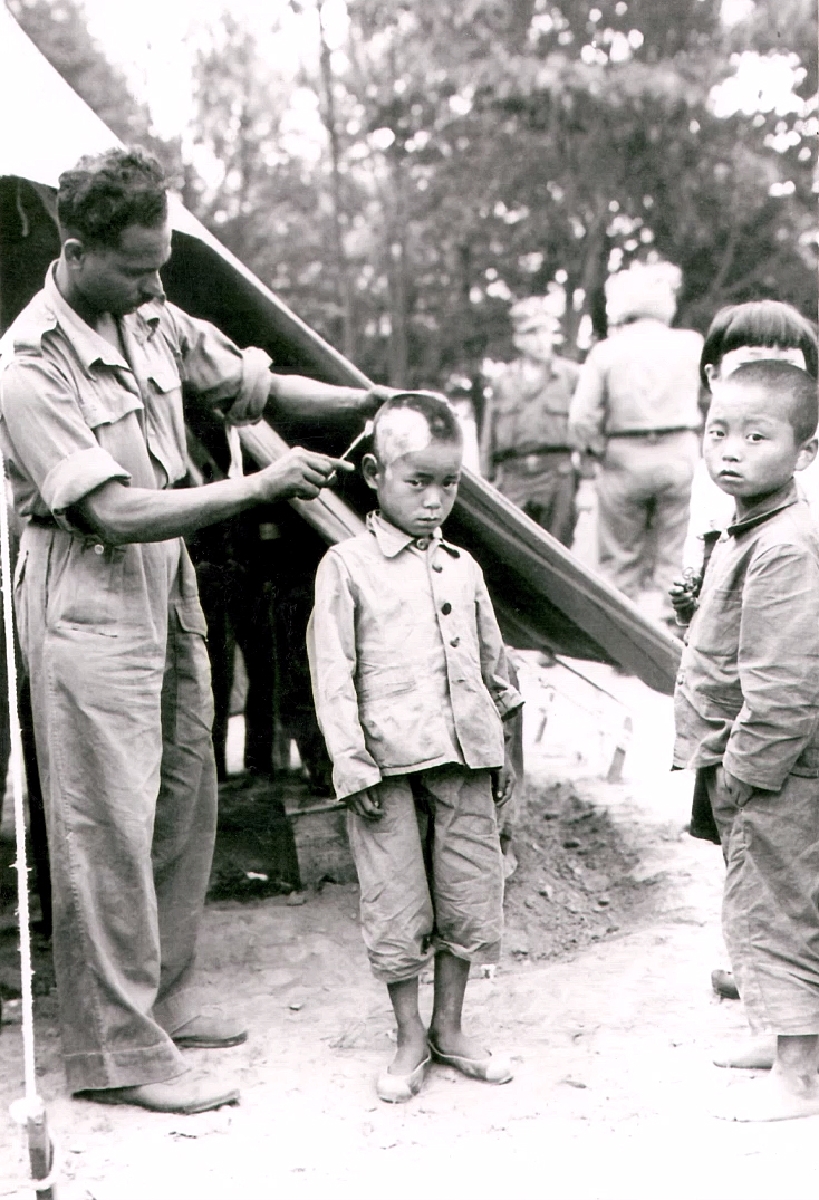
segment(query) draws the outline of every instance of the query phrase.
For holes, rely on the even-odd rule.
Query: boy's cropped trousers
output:
[[[384,779],[370,791],[378,795],[384,815],[376,821],[348,813],[348,831],[360,886],[360,907],[363,935],[373,973],[387,984],[417,977],[433,952],[441,949],[469,962],[488,963],[498,962],[502,930],[503,874],[498,824],[489,770],[473,770],[454,764]]]
[[[24,530],[15,583],[15,601],[23,658],[30,676],[38,758],[47,816],[53,889],[53,946],[63,1050],[70,1092],[161,1081],[180,1073],[185,1063],[169,1036],[197,1012],[191,986],[196,940],[212,860],[217,798],[211,734],[212,704],[204,625],[193,569],[181,540],[121,547],[103,546],[50,525],[32,523]]]
[[[779,792],[755,791],[741,808],[724,801],[716,793],[714,767],[704,773],[727,866],[723,904],[723,933],[737,984],[752,1029],[786,1035],[819,1034],[819,780],[789,774]]]

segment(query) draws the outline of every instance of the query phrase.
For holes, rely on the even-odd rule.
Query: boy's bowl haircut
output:
[[[719,368],[722,358],[731,351],[745,347],[772,347],[800,349],[803,354],[807,373],[816,380],[819,369],[819,347],[815,325],[791,305],[774,299],[763,299],[724,307],[717,312],[705,337],[700,362],[700,375],[703,386],[708,390],[709,385],[706,367]]]

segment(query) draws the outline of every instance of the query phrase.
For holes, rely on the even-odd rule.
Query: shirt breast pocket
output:
[[[152,363],[147,373],[147,377],[155,394],[166,395],[181,391],[182,384],[180,375],[175,365],[165,361],[160,361],[156,363]]]
[[[132,377],[125,370],[116,372],[93,372],[78,391],[77,398],[83,418],[90,429],[95,430],[102,425],[114,425],[130,413],[142,409],[142,404]]]
[[[147,376],[149,392],[146,405],[148,445],[151,453],[164,470],[168,484],[176,483],[184,476],[186,468],[183,453],[185,437],[181,379],[175,363],[160,359],[151,362]]]
[[[692,627],[690,642],[694,648],[706,654],[729,656],[736,656],[738,651],[741,619],[741,595],[734,591],[716,589],[710,593],[697,614],[696,626]]]

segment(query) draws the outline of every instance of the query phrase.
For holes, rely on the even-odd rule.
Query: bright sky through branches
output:
[[[135,95],[149,104],[158,134],[168,138],[184,133],[193,115],[191,72],[196,50],[218,24],[225,11],[256,34],[261,46],[293,73],[300,61],[313,62],[317,57],[318,45],[315,10],[310,0],[304,0],[304,15],[297,15],[285,0],[205,0],[106,0],[84,0],[90,31],[111,61],[124,69]],[[343,42],[347,21],[345,0],[327,0],[323,6],[325,33],[331,48]]]
[[[134,93],[150,105],[157,132],[163,137],[183,136],[193,114],[191,72],[195,49],[217,24],[227,8],[233,18],[256,32],[262,49],[294,73],[299,62],[315,63],[318,48],[314,0],[304,0],[302,16],[296,14],[286,0],[221,0],[138,0],[84,0],[92,35],[98,39],[108,57],[125,70]],[[735,76],[715,90],[713,99],[717,113],[792,112],[800,101],[790,93],[795,79],[793,57],[784,55],[766,59],[750,53],[737,57]],[[333,47],[342,45],[347,25],[346,0],[324,0],[323,15],[327,40]],[[752,0],[723,0],[723,15],[729,25],[746,18],[753,9]],[[315,116],[307,113],[309,128],[305,128],[305,142],[313,142],[316,131]],[[299,113],[294,111],[289,122],[298,137]]]

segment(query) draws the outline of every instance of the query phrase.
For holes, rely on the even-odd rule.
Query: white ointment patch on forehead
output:
[[[803,351],[797,347],[765,346],[742,346],[729,351],[722,357],[720,365],[720,375],[724,380],[741,366],[751,362],[766,361],[781,361],[786,362],[803,370],[808,370]]]
[[[378,420],[376,427],[376,454],[382,465],[388,466],[408,454],[423,451],[430,445],[432,438],[427,420],[424,415],[412,409],[392,409]]]

